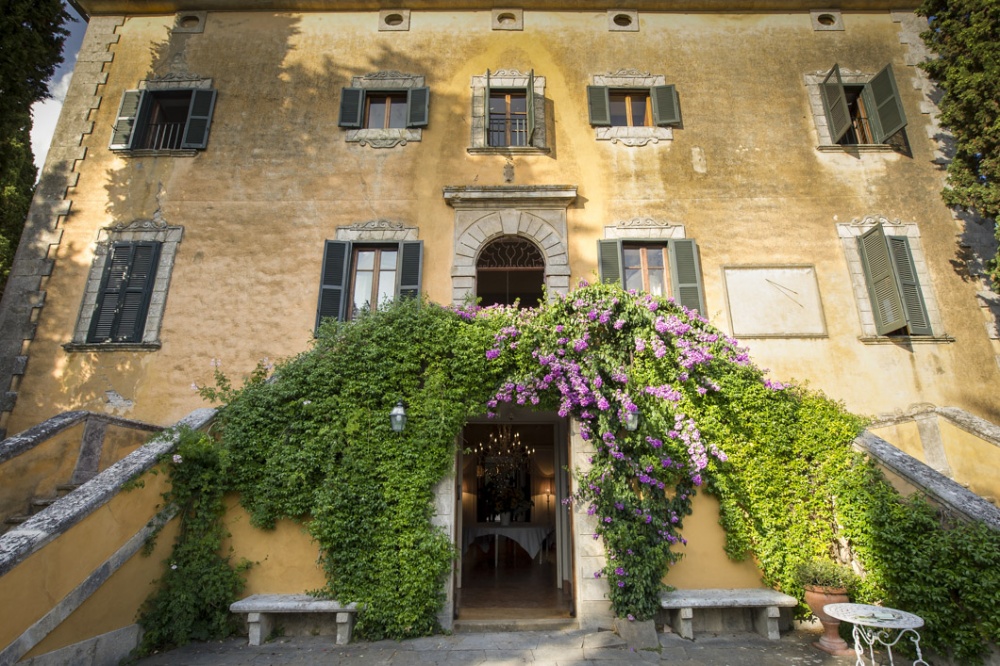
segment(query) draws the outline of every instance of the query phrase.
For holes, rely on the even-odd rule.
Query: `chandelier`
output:
[[[478,457],[476,472],[477,477],[485,478],[487,482],[512,478],[517,472],[528,470],[531,457],[535,454],[535,449],[526,445],[521,441],[519,432],[510,425],[502,424],[495,427],[495,431],[490,433],[488,438],[472,450]]]

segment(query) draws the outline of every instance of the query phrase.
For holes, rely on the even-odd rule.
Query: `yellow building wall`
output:
[[[57,496],[57,486],[69,483],[76,465],[85,422],[81,422],[59,433],[0,465],[0,520],[16,515],[28,514],[29,503],[32,498],[48,498]]]
[[[203,34],[171,34],[174,15],[126,18],[120,28],[89,135],[64,230],[10,429],[19,429],[69,408],[104,409],[109,388],[135,403],[126,416],[161,424],[171,423],[202,403],[190,384],[211,382],[213,357],[237,380],[262,357],[285,358],[310,346],[324,243],[340,226],[382,218],[415,226],[424,245],[424,292],[434,302],[450,302],[454,211],[442,199],[443,186],[503,184],[504,155],[470,155],[470,77],[506,67],[544,76],[549,155],[513,155],[514,184],[570,184],[578,187],[578,200],[567,210],[571,280],[595,278],[596,241],[614,221],[649,216],[682,224],[700,248],[707,314],[722,329],[729,328],[721,266],[738,264],[813,264],[821,293],[828,338],[750,339],[750,354],[776,378],[805,380],[858,411],[877,414],[919,401],[962,407],[985,418],[1000,419],[1000,406],[979,388],[997,381],[997,370],[972,286],[954,273],[956,225],[937,197],[942,173],[930,166],[935,150],[896,24],[888,12],[844,13],[845,31],[814,32],[807,12],[779,14],[640,13],[640,32],[608,32],[605,11],[525,11],[524,31],[491,31],[488,11],[413,11],[407,32],[378,32],[376,12],[302,13],[208,12]],[[151,216],[185,227],[169,289],[158,352],[66,352],[60,347],[72,336],[100,227]],[[907,346],[861,344],[858,312],[835,224],[874,213],[918,224],[946,333],[963,332],[960,342]],[[873,72],[892,62],[909,122],[910,157],[894,152],[817,152],[818,137],[802,75],[828,70],[835,62],[853,71]],[[107,149],[121,94],[147,78],[175,72],[211,77],[219,93],[208,148],[193,157],[125,156]],[[595,75],[625,68],[663,74],[679,91],[684,121],[671,140],[636,148],[596,140],[586,112],[585,89]],[[421,141],[384,150],[347,142],[337,123],[340,90],[359,74],[393,69],[425,76],[431,91],[430,120]]]
[[[971,491],[983,497],[1000,499],[1000,448],[995,443],[984,440],[942,418],[938,421],[945,453],[954,479],[960,483],[967,485]]]
[[[883,439],[910,456],[926,464],[925,456],[920,434],[916,422],[909,420],[876,427],[868,428],[872,433]]]

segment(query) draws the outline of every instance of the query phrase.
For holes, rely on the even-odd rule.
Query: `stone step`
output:
[[[53,498],[35,498],[30,501],[29,506],[29,512],[33,515],[42,511],[50,506],[57,501],[59,497]]]
[[[82,484],[74,484],[70,483],[68,484],[61,484],[55,487],[59,497],[64,496],[79,488]]]
[[[566,631],[579,629],[577,619],[560,617],[553,618],[494,619],[456,620],[453,626],[453,632],[466,634],[473,633],[515,632],[524,631]]]

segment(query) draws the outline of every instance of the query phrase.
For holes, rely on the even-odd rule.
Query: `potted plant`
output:
[[[824,628],[824,634],[812,645],[831,654],[845,656],[855,653],[839,635],[839,627],[840,621],[827,615],[823,610],[824,605],[836,603],[848,603],[849,593],[857,583],[858,577],[850,567],[826,558],[816,558],[798,566],[796,570],[796,579],[805,588],[805,602],[813,613],[821,622]]]

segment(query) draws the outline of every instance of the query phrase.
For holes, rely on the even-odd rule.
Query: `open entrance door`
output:
[[[562,502],[569,486],[566,472],[568,448],[564,421],[552,419],[542,422],[469,423],[463,434],[465,452],[459,453],[457,481],[460,485],[456,521],[456,544],[460,552],[456,575],[456,618],[460,621],[499,620],[507,621],[569,618],[575,615],[571,582],[572,555],[568,512]]]

